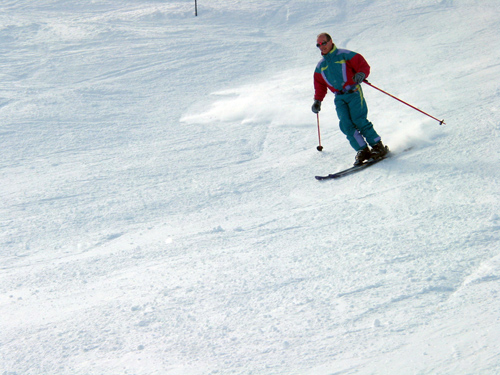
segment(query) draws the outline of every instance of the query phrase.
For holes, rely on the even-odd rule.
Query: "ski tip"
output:
[[[320,181],[333,178],[334,177],[330,174],[331,175],[321,176],[315,176],[315,179]]]

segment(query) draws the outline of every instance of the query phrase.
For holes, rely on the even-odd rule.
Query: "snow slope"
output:
[[[496,1],[453,0],[383,1],[224,0],[198,1],[198,18],[191,0],[78,0],[5,0],[0,5],[0,374],[281,374],[296,375],[365,374],[495,374],[500,372],[500,243],[499,134],[500,15]],[[320,183],[312,176],[342,170],[352,162],[354,153],[338,129],[332,94],[327,95],[320,117],[324,152],[317,152],[316,118],[312,113],[312,72],[320,57],[315,45],[318,32],[329,31],[338,46],[361,52],[372,66],[371,83],[446,121],[444,126],[365,85],[371,120],[393,152],[393,157],[353,177]]]

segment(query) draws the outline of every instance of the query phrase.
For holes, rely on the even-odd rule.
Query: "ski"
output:
[[[336,179],[355,173],[367,168],[389,157],[390,153],[388,153],[385,157],[376,159],[371,159],[367,161],[362,164],[354,166],[336,173],[323,176],[315,176],[316,179],[319,180]]]

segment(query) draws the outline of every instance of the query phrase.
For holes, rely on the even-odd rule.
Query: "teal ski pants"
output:
[[[336,111],[340,121],[339,125],[341,130],[346,136],[352,147],[357,151],[367,147],[367,143],[372,146],[379,142],[381,138],[374,129],[373,124],[367,119],[368,109],[360,86],[357,91],[353,93],[339,94],[335,96]]]

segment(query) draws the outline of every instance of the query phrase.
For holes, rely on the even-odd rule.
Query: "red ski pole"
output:
[[[322,152],[323,148],[321,144],[320,126],[319,119],[319,113],[317,113],[317,123],[318,133],[319,145],[317,146],[317,150]]]
[[[442,120],[440,120],[421,110],[398,98],[373,85],[366,80],[363,81],[363,82],[376,89],[387,95],[412,108],[420,112],[421,113],[426,115],[439,122],[440,126],[441,125],[445,124],[444,119]]]

